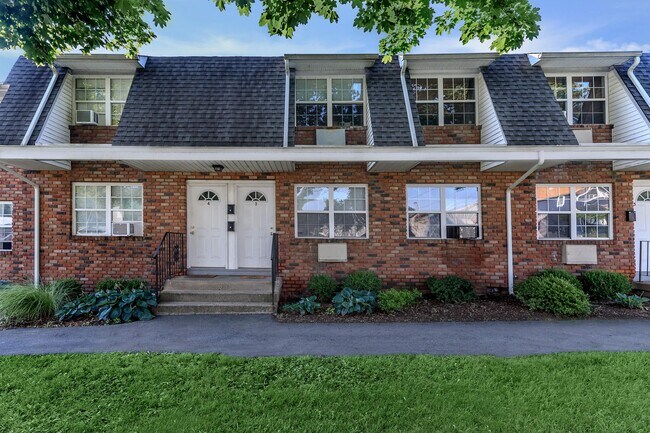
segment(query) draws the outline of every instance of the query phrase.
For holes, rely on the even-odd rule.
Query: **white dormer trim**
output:
[[[35,142],[36,145],[44,145],[60,143],[70,143],[70,133],[69,126],[72,122],[73,114],[73,107],[74,79],[70,74],[66,74],[58,93]]]
[[[507,145],[507,141],[497,114],[492,101],[490,93],[482,73],[478,75],[477,84],[478,94],[482,95],[478,100],[477,121],[480,120],[481,130],[481,144]]]

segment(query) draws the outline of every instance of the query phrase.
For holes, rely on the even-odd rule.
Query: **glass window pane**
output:
[[[363,80],[359,79],[332,79],[332,101],[363,101]]]
[[[366,205],[365,188],[361,187],[335,187],[333,192],[334,202],[334,211],[366,211]]]
[[[537,210],[541,212],[563,212],[571,210],[570,195],[570,187],[562,187],[550,186],[548,187],[542,186],[537,188]]]
[[[334,237],[366,237],[366,213],[334,213]]]
[[[593,211],[597,212],[602,211],[610,211],[610,194],[609,187],[577,187],[575,191],[576,203],[576,209],[579,211]]]
[[[296,79],[296,101],[300,102],[317,101],[327,101],[327,79]]]
[[[571,214],[538,214],[537,220],[538,222],[538,231],[539,237],[543,239],[564,238],[570,238],[570,224]]]
[[[475,124],[476,122],[475,103],[443,103],[444,115],[444,124]]]
[[[414,238],[441,238],[441,215],[438,213],[412,213],[408,215],[409,223],[409,237]]]
[[[436,212],[441,210],[440,188],[434,187],[425,187],[409,186],[407,189],[407,201],[408,211],[423,212]]]
[[[576,216],[576,233],[578,238],[609,238],[609,213],[598,213],[582,214],[578,213]]]
[[[296,126],[327,126],[327,104],[296,104]]]
[[[299,213],[297,216],[297,233],[298,237],[329,237],[329,215],[324,213]]]
[[[329,188],[325,187],[298,187],[296,191],[296,207],[298,211],[307,211],[316,212],[329,210]]]
[[[432,125],[434,126],[439,124],[438,109],[438,103],[418,103],[417,107],[420,119],[422,125]]]
[[[111,123],[113,126],[117,126],[121,120],[122,114],[124,107],[125,104],[121,103],[111,103]]]
[[[450,212],[456,212],[479,211],[479,196],[478,187],[447,187],[445,190],[445,209]]]
[[[363,112],[363,104],[336,104],[332,106],[332,118],[333,126],[340,126],[344,127],[357,126],[363,126],[364,117]]]
[[[446,213],[446,225],[478,225],[478,214],[474,213]]]
[[[132,79],[111,79],[110,82],[111,89],[110,90],[110,97],[111,101],[126,101],[130,88]]]

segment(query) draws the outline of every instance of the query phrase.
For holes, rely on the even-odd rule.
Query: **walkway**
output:
[[[217,315],[213,316],[163,316],[151,321],[109,326],[36,329],[16,329],[0,331],[0,354],[27,354],[148,351],[157,352],[212,352],[238,356],[316,355],[384,354],[489,354],[499,356],[509,356],[574,351],[650,351],[650,321],[603,321],[599,320],[536,322],[437,323],[333,324],[292,324],[278,323],[269,315]]]

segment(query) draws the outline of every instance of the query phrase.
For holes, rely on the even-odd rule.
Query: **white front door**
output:
[[[227,185],[189,185],[188,193],[188,267],[195,267],[226,268],[228,257],[227,217]]]
[[[650,186],[644,187],[636,186],[633,188],[635,200],[635,204],[636,220],[634,224],[635,232],[635,259],[636,267],[639,268],[639,259],[642,254],[642,259],[641,268],[636,272],[645,272],[649,270],[647,264],[650,260],[648,256],[650,249],[644,242],[643,251],[640,250],[641,245],[641,241],[650,241]]]
[[[237,203],[236,207],[237,211],[236,235],[237,241],[237,262],[239,268],[270,268],[272,235],[275,229],[275,216],[274,189],[272,185],[236,184]]]

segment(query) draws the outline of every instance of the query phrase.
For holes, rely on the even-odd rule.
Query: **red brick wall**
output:
[[[80,125],[70,125],[70,143],[93,144],[105,144],[112,143],[114,137],[117,130],[117,126]]]
[[[297,126],[295,129],[295,140],[294,138],[295,145],[316,145],[316,129],[329,129],[322,127],[315,127],[305,126],[301,127]],[[346,140],[346,145],[367,145],[366,127],[356,127],[346,128],[345,134]]]
[[[576,130],[579,129],[591,129],[592,133],[593,143],[612,143],[612,136],[614,125],[608,124],[587,124],[585,125],[571,125],[571,128]]]
[[[481,125],[453,125],[435,126],[425,125],[423,127],[425,144],[429,145],[452,144],[481,144]]]
[[[341,278],[350,271],[362,268],[372,269],[382,277],[387,285],[422,285],[428,276],[459,274],[472,280],[480,292],[487,287],[507,287],[505,204],[505,190],[521,173],[481,172],[478,164],[423,164],[407,173],[368,173],[363,164],[297,164],[295,172],[266,175],[141,172],[118,164],[74,163],[72,171],[29,173],[42,187],[42,275],[44,280],[71,276],[81,279],[89,288],[103,277],[153,277],[153,263],[150,257],[165,232],[186,230],[186,180],[191,179],[276,180],[277,223],[280,234],[281,273],[285,295],[301,293],[311,275],[322,272]],[[513,194],[513,212],[515,273],[519,279],[546,267],[561,266],[562,244],[597,244],[599,267],[634,274],[633,223],[624,221],[625,210],[632,208],[632,179],[650,178],[650,173],[613,173],[609,163],[576,163],[543,170],[521,184]],[[347,240],[349,259],[347,263],[317,263],[317,246],[322,240],[294,238],[294,187],[296,183],[362,183],[368,185],[369,203],[369,239]],[[535,183],[570,183],[613,183],[614,219],[615,239],[610,241],[537,241],[536,236]],[[483,240],[406,240],[405,187],[408,183],[442,184],[446,183],[481,184]],[[71,197],[72,181],[100,182],[139,182],[144,184],[145,238],[80,237],[71,235]],[[32,265],[31,188],[18,183],[6,175],[0,175],[4,187],[0,189],[0,200],[15,200],[15,252],[0,253],[0,279],[31,279]],[[570,266],[571,270],[578,271],[591,266]]]

